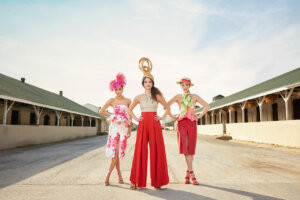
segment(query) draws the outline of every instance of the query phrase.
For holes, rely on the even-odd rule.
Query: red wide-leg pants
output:
[[[143,120],[139,122],[137,133],[135,149],[132,165],[130,179],[131,183],[136,185],[138,187],[146,187],[147,175],[148,148],[148,143],[149,141],[150,153],[150,168],[151,186],[156,187],[160,187],[169,183],[169,180],[167,164],[165,149],[161,126],[160,122],[155,120],[156,112],[142,112]]]

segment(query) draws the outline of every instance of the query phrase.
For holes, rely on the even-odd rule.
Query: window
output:
[[[272,111],[273,121],[278,121],[278,104],[277,103],[273,103],[272,106]]]
[[[91,123],[91,126],[94,127],[95,127],[95,120],[93,119]]]
[[[256,108],[256,114],[257,122],[260,121],[260,110],[258,105]]]
[[[14,125],[18,125],[19,123],[19,111],[15,110],[12,110],[11,120],[11,124]]]
[[[293,103],[293,119],[300,119],[300,99],[294,99],[292,105]]]
[[[33,113],[30,113],[30,125],[35,125],[36,123],[36,117],[35,113],[31,112]]]
[[[50,117],[47,115],[45,115],[44,118],[44,125],[50,125]]]
[[[235,110],[234,115],[234,120],[236,124],[237,122],[237,110]]]
[[[244,112],[245,122],[248,122],[248,109],[244,109]]]
[[[228,124],[229,122],[229,112],[227,112],[226,115],[226,120]]]

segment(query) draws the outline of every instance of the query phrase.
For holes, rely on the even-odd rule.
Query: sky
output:
[[[210,104],[213,97],[219,94],[226,96],[234,93],[299,67],[300,59],[300,0],[209,0],[205,1],[181,0],[157,0],[152,1],[136,0],[105,1],[95,0],[72,0],[67,1],[59,0],[14,0],[8,1],[0,0],[0,72],[11,77],[18,79],[25,76],[26,82],[58,94],[61,89],[67,98],[81,104],[90,103],[101,107],[109,98],[114,97],[114,93],[109,91],[109,82],[114,79],[118,71],[124,73],[127,79],[127,85],[124,90],[124,96],[133,99],[137,95],[144,92],[141,81],[143,75],[138,66],[138,62],[141,57],[147,57],[152,61],[155,84],[162,92],[166,100],[181,92],[180,86],[175,83],[183,76],[190,77],[195,86],[190,89],[191,93],[196,93]],[[173,113],[178,112],[178,108],[176,104],[172,108]],[[163,110],[160,105],[158,113],[162,116]],[[135,113],[139,115],[140,109],[136,108]]]

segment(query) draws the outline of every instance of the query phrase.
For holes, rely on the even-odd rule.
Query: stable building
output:
[[[215,96],[210,104],[210,111],[198,121],[198,133],[208,135],[219,135],[226,134],[230,135],[233,139],[250,141],[264,143],[281,145],[293,147],[300,147],[300,67],[296,69],[233,94],[226,97],[219,95]],[[172,126],[177,127],[173,120],[169,120],[165,121],[166,126]],[[196,109],[196,114],[202,113],[203,107]]]
[[[34,86],[25,82],[25,78],[18,80],[7,76],[0,73],[0,122],[2,122],[0,126],[0,149],[6,149],[20,146],[52,142],[89,136],[100,134],[106,131],[106,117],[103,116],[63,96],[63,92],[61,91],[57,94]]]

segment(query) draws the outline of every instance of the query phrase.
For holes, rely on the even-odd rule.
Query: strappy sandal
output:
[[[162,190],[161,187],[154,187],[156,191],[157,190]]]
[[[134,184],[131,184],[130,187],[131,190],[136,190],[137,188],[138,187]]]
[[[124,181],[121,175],[119,174],[118,173],[119,179],[119,181],[117,181],[121,184],[124,184]]]
[[[109,179],[107,179],[107,176],[105,180],[105,182],[104,182],[105,186],[111,185],[109,184]],[[107,175],[108,176],[108,175]]]
[[[190,184],[190,176],[189,178],[190,174],[190,171],[189,170],[185,171],[189,174],[187,175],[186,175],[184,183],[186,184]]]
[[[193,185],[199,185],[199,183],[196,179],[196,178],[191,176],[191,174],[195,173],[192,171],[190,171],[190,177]]]

